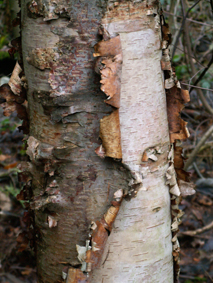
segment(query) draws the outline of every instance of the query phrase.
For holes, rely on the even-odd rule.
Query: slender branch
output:
[[[197,60],[197,59],[192,53],[192,57],[197,64],[199,64],[202,68],[206,68],[205,67],[201,62]],[[183,52],[185,51],[182,49],[183,48],[178,47],[177,48],[177,49]],[[213,78],[213,75],[211,73],[210,74]],[[188,55],[188,53],[185,54]],[[172,44],[171,43],[171,45],[172,45]]]
[[[188,56],[189,62],[191,69],[191,74],[193,77],[196,73],[197,72],[195,66],[191,57],[192,57],[191,42],[190,43],[189,33],[189,29],[188,25],[185,25],[184,34],[184,43],[186,44]],[[203,105],[207,112],[208,112],[213,115],[213,108],[210,106],[203,93],[200,89],[198,89],[197,93]],[[186,4],[185,0],[183,0],[182,4],[183,4],[185,10]],[[187,13],[189,11],[188,9]],[[194,84],[194,79],[193,82]]]
[[[192,87],[198,89],[210,91],[213,91],[213,89],[204,88],[202,87],[196,86],[189,84],[181,82],[179,82],[183,85],[184,85]]]
[[[174,25],[174,33],[171,29],[173,35],[172,41],[175,42],[176,38],[178,34],[178,29],[177,18],[170,15],[169,20],[169,27],[173,28],[171,27]],[[180,1],[181,0],[176,0],[178,1],[172,1],[170,7],[170,11],[173,11],[175,16],[177,13],[178,8]],[[173,49],[174,45],[172,43],[170,46],[170,55],[173,51]],[[172,24],[173,21],[173,25]]]
[[[198,73],[196,73],[190,78],[189,83],[190,85],[191,83],[191,82],[194,78],[195,76],[196,78],[197,74],[201,72],[201,70],[202,72],[204,68],[201,69],[196,72]]]
[[[201,25],[209,26],[213,28],[213,25],[198,21],[190,19],[191,18],[186,18],[187,21],[195,23]],[[173,13],[165,11],[163,11],[164,14],[171,15],[174,17],[182,19],[184,17],[176,15]]]
[[[207,225],[203,227],[193,231],[187,231],[181,232],[182,235],[193,236],[204,232],[213,228],[213,221],[211,222]]]
[[[212,57],[208,64],[203,70],[199,77],[197,79],[193,84],[195,87],[197,85],[200,80],[201,80],[208,70],[212,64],[213,62],[213,54],[212,52]],[[190,94],[193,89],[193,87],[192,87],[189,92],[190,92]]]
[[[175,53],[177,44],[182,32],[184,28],[185,23],[189,13],[201,0],[197,0],[199,1],[195,1],[197,2],[193,4],[187,11],[183,19],[180,29],[175,42],[174,45],[173,51],[172,54],[172,59]]]
[[[198,176],[202,179],[204,179],[204,178],[199,169],[197,166],[196,162],[193,162],[193,165],[196,172]]]
[[[188,170],[187,169],[191,164],[193,161],[195,157],[199,151],[201,147],[210,136],[213,132],[213,124],[203,136],[199,142],[190,155],[190,156],[187,161],[184,167],[184,170]]]

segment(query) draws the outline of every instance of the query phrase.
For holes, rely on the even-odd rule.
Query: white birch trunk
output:
[[[169,187],[166,183],[166,172],[169,166],[168,156],[170,151],[170,145],[163,74],[160,63],[162,57],[161,38],[161,30],[158,1],[151,0],[143,1],[86,1],[44,0],[27,2],[22,0],[22,40],[24,68],[28,83],[28,96],[30,123],[30,137],[28,141],[28,151],[32,165],[32,197],[30,201],[35,218],[37,258],[39,281],[43,283],[64,282],[61,276],[63,270],[69,268],[67,283],[87,282],[98,283],[125,283],[129,282],[140,283],[173,282],[173,270],[170,199]],[[100,92],[98,80],[94,73],[93,47],[97,42],[100,23],[108,33],[110,39],[118,36],[121,43],[123,61],[122,65],[121,86],[119,106],[110,107],[104,104],[104,95]],[[99,221],[110,206],[114,193],[120,190],[127,191],[128,198],[123,198],[119,212],[108,240],[101,265],[96,269],[80,269],[79,255],[75,247],[84,245],[89,233],[89,223]],[[93,153],[99,144],[99,120],[103,120],[112,111],[115,118],[119,112],[119,125],[114,132],[119,133],[123,164],[112,159],[102,159]],[[82,266],[94,265],[83,255]],[[99,226],[105,234],[103,242],[108,236],[103,222]],[[46,221],[57,216],[56,226]],[[106,135],[110,136],[110,130]]]
[[[141,183],[137,196],[129,201],[123,201],[110,236],[101,268],[94,272],[92,283],[101,282],[105,283],[132,282],[136,283],[143,282],[149,283],[154,282],[173,282],[173,266],[171,232],[170,195],[165,176],[168,168],[169,136],[163,73],[161,69],[160,61],[162,57],[161,40],[161,31],[159,21],[159,16],[147,15],[150,10],[146,9],[139,12],[144,19],[139,27],[137,19],[130,21],[126,19],[122,21],[115,18],[109,20],[106,15],[104,22],[104,26],[111,35],[120,35],[123,57],[119,115],[121,138],[122,161],[130,170],[137,184]],[[151,165],[141,161],[146,149],[151,149],[150,153],[156,153]]]

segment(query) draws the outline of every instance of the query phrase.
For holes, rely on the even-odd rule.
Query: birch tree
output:
[[[186,138],[188,134],[185,123],[178,114],[189,99],[187,91],[181,91],[180,86],[171,67],[169,53],[170,34],[157,1],[150,0],[142,1],[54,0],[21,0],[21,42],[16,49],[23,47],[15,82],[10,81],[9,86],[4,86],[8,98],[4,109],[10,112],[12,105],[24,112],[25,125],[29,121],[28,153],[30,161],[21,164],[22,173],[20,178],[27,183],[19,197],[29,201],[26,217],[31,241],[35,247],[39,282],[51,283],[56,282],[90,282],[94,283],[143,282],[176,282],[178,274],[179,248],[177,237],[178,226],[182,213],[179,209],[180,195],[191,193],[188,176],[183,170],[182,150],[176,141]],[[23,97],[23,87],[27,88],[28,111],[25,100],[18,101],[17,97]],[[13,89],[21,84],[22,90]]]

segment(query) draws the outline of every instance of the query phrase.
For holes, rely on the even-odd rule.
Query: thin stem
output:
[[[195,87],[197,85],[200,80],[201,80],[208,70],[212,64],[213,62],[213,54],[212,52],[212,57],[208,64],[203,70],[199,77],[197,79],[193,84]],[[193,87],[192,87],[189,92],[190,92],[190,94],[193,89]]]
[[[193,162],[193,166],[198,176],[202,179],[204,179],[204,178],[199,169],[197,166],[196,162]]]
[[[192,87],[198,89],[210,91],[213,91],[213,89],[210,89],[196,86],[192,85],[186,83],[180,82],[183,86],[184,85]]]
[[[185,23],[189,13],[201,0],[199,0],[191,6],[187,11],[186,14],[183,19],[180,30],[179,31],[177,37],[175,41],[173,50],[172,54],[172,58],[173,58],[175,53],[177,44],[182,32],[184,28]]]
[[[191,43],[190,41],[189,34],[189,30],[188,25],[185,25],[184,34],[184,43],[186,44],[188,56],[189,62],[191,69],[191,74],[193,77],[196,73],[197,72],[195,66],[191,57],[192,57]],[[203,105],[207,112],[208,112],[213,115],[213,108],[211,107],[203,94],[203,93],[199,88],[197,92],[197,93]],[[185,10],[186,4],[185,0],[182,0],[183,7]],[[186,14],[187,16],[189,9]],[[194,84],[194,79],[193,82]],[[198,3],[197,1],[196,3]]]
[[[184,167],[184,170],[187,170],[190,165],[191,165],[194,160],[195,157],[199,151],[201,147],[210,136],[213,132],[213,124],[204,135],[199,142],[190,155]]]
[[[205,226],[196,230],[192,231],[187,231],[181,232],[181,234],[189,236],[193,236],[204,232],[213,228],[213,220],[212,222]]]
[[[187,21],[192,22],[197,24],[202,25],[213,27],[213,25],[198,21],[190,19],[191,18],[186,18]],[[174,17],[183,19],[182,18],[184,17],[176,15],[173,13],[165,11],[163,11],[163,13],[168,15],[172,15]]]

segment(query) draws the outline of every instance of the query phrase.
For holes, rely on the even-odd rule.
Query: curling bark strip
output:
[[[57,0],[53,2],[48,0],[30,1],[22,0],[22,38],[24,70],[27,78],[30,128],[27,152],[31,161],[21,165],[25,172],[21,175],[28,183],[19,196],[28,199],[34,221],[28,227],[33,226],[39,282],[45,283],[62,282],[72,283],[87,282],[99,283],[136,282],[174,282],[173,269],[172,246],[174,259],[178,262],[177,224],[181,213],[177,206],[180,199],[176,183],[176,173],[180,190],[181,184],[186,187],[188,176],[182,169],[181,152],[176,144],[177,154],[174,155],[169,142],[186,135],[185,125],[179,118],[178,113],[187,95],[176,91],[179,100],[174,119],[168,125],[165,87],[170,92],[172,87],[178,87],[168,59],[168,49],[169,33],[161,19],[158,1],[101,1],[91,0],[73,1]],[[99,81],[94,72],[94,63],[93,52],[97,59],[95,68],[101,75],[101,88],[108,98],[99,89]],[[174,102],[171,97],[171,104],[168,108],[168,117],[172,117],[171,113]],[[97,32],[102,31],[103,40],[98,43]],[[102,157],[112,157],[103,159],[94,154],[95,150]],[[161,66],[165,69],[165,83]],[[101,147],[98,139],[99,135],[103,141]],[[172,207],[172,224],[170,214],[170,203]],[[172,205],[170,201],[170,192],[172,196]],[[161,26],[163,24],[163,41]],[[92,221],[91,231],[88,227]],[[101,124],[99,133],[99,120]]]
[[[161,67],[164,72],[167,104],[167,111],[169,126],[171,149],[168,157],[169,163],[169,167],[166,173],[166,183],[170,186],[171,202],[172,223],[171,227],[172,233],[173,255],[174,263],[174,283],[178,282],[180,270],[179,261],[180,246],[177,238],[177,234],[179,230],[178,227],[181,223],[181,218],[184,213],[178,208],[183,196],[191,195],[195,193],[194,184],[190,183],[189,174],[184,171],[184,160],[182,154],[182,149],[180,141],[189,138],[189,133],[187,127],[187,122],[181,119],[180,114],[185,105],[183,104],[190,101],[189,91],[181,89],[180,84],[171,65],[171,59],[169,53],[169,46],[171,42],[171,36],[168,24],[166,24],[163,16],[161,13],[162,37],[163,38],[162,45],[162,52]]]

